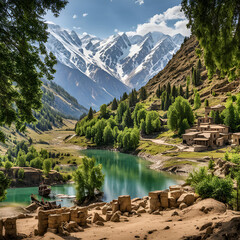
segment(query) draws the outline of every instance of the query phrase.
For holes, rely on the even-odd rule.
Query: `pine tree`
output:
[[[194,107],[195,109],[199,109],[201,106],[201,102],[199,93],[197,91],[195,92],[194,101]]]
[[[90,107],[87,118],[89,120],[93,119],[93,112],[92,107]]]
[[[209,106],[209,102],[208,99],[205,99],[204,105],[206,106],[204,107],[208,107]]]
[[[128,98],[128,94],[125,92],[124,91],[122,98],[121,96],[121,101],[123,101],[127,99]]]
[[[175,99],[177,97],[178,93],[177,94],[177,90],[175,86],[176,85],[173,85],[172,90],[172,94],[171,94]]]
[[[116,98],[114,98],[111,106],[111,110],[116,110],[118,106],[118,104]]]
[[[187,84],[186,89],[186,93],[185,98],[188,99],[189,97],[189,86]]]
[[[122,122],[123,126],[124,127],[128,127],[128,128],[133,126],[133,121],[131,117],[131,112],[129,108],[128,107],[123,116],[123,124]]]
[[[159,99],[161,95],[161,88],[159,83],[157,90],[156,91],[156,95]]]
[[[146,87],[142,87],[140,90],[140,100],[142,101],[146,100],[147,96],[147,92],[145,88]]]
[[[182,85],[180,85],[179,88],[179,94],[178,95],[183,97],[184,95],[184,93]]]
[[[168,82],[167,87],[167,92],[170,96],[171,92],[171,87],[170,82]]]

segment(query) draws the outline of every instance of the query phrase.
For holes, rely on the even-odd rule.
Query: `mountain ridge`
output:
[[[119,33],[102,40],[102,39],[86,34],[82,36],[78,35],[75,31],[70,31],[63,29],[59,26],[54,24],[48,24],[49,39],[46,45],[48,51],[52,51],[58,60],[57,67],[58,72],[62,66],[66,71],[63,75],[56,73],[55,78],[56,83],[63,87],[77,99],[80,103],[86,107],[91,107],[98,109],[102,103],[110,102],[114,97],[119,98],[125,92],[130,92],[131,88],[139,89],[156,73],[163,68],[180,46],[180,42],[185,38],[179,34],[172,37],[159,32],[150,32],[144,36],[136,35],[134,36],[127,33]],[[81,84],[88,88],[80,89]],[[107,101],[96,100],[101,98]],[[76,70],[79,72],[78,78]],[[70,78],[74,74],[74,79]],[[67,83],[63,82],[67,79]],[[67,68],[63,67],[64,64]],[[77,87],[78,93],[76,91]]]

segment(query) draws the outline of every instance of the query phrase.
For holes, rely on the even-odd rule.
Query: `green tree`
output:
[[[185,97],[187,100],[189,97],[189,86],[187,84],[186,88],[186,92]]]
[[[171,86],[169,81],[167,84],[167,86],[166,90],[169,95],[171,94]]]
[[[102,165],[100,164],[96,165],[95,163],[95,159],[91,158],[84,157],[82,161],[84,161],[83,162],[74,173],[73,175],[76,186],[77,199],[81,204],[87,197],[89,200],[95,197],[95,190],[100,190],[104,182],[104,176],[102,172]]]
[[[103,118],[107,118],[108,113],[107,112],[107,106],[108,105],[105,104],[101,105],[100,110],[100,116]]]
[[[118,104],[116,98],[114,98],[111,106],[111,110],[116,110],[118,106]]]
[[[25,123],[30,123],[35,121],[32,110],[38,110],[41,106],[41,101],[42,93],[41,88],[43,75],[49,80],[53,79],[52,74],[56,71],[52,68],[56,62],[56,60],[52,53],[48,53],[44,44],[46,43],[48,38],[47,27],[44,16],[49,11],[53,12],[55,16],[58,16],[61,9],[65,7],[67,1],[63,0],[58,0],[50,1],[46,0],[32,1],[27,3],[24,1],[0,1],[0,54],[1,58],[0,65],[0,81],[1,89],[0,96],[1,100],[0,111],[0,125],[6,124],[11,125],[14,121],[18,130],[25,130]],[[0,141],[4,141],[4,135],[0,130]]]
[[[10,161],[6,161],[4,166],[7,171],[11,169],[13,165]]]
[[[123,127],[132,127],[133,125],[133,121],[131,115],[130,109],[128,107],[123,116],[123,121],[122,123]]]
[[[224,113],[224,124],[230,127],[231,131],[233,131],[234,132],[236,128],[236,119],[235,110],[233,105],[232,102],[228,104],[226,110],[225,108],[223,115]]]
[[[52,167],[52,163],[50,159],[45,159],[43,162],[43,170],[46,176],[47,175],[48,175]]]
[[[194,101],[194,107],[195,109],[199,109],[201,107],[201,103],[200,96],[198,92],[198,91],[195,92]]]
[[[189,21],[188,25],[191,29],[192,34],[196,36],[199,41],[200,45],[204,50],[204,56],[205,64],[208,70],[208,74],[210,79],[215,73],[218,68],[224,76],[227,73],[230,80],[235,79],[236,76],[240,74],[239,68],[240,64],[240,26],[240,22],[239,15],[240,13],[239,0],[233,0],[229,1],[227,0],[217,1],[213,0],[203,1],[182,0],[182,8]]]
[[[143,101],[147,99],[147,92],[145,87],[142,87],[140,90],[140,100]]]
[[[93,112],[92,107],[90,107],[87,117],[88,121],[89,120],[93,119]]]
[[[119,124],[121,124],[124,112],[125,112],[127,108],[126,103],[122,102],[121,102],[118,107],[117,110],[117,120]]]
[[[17,165],[20,167],[25,167],[26,165],[26,156],[24,151],[20,150],[18,153],[17,160]]]
[[[8,187],[9,187],[11,182],[10,179],[7,178],[1,170],[0,173],[0,202],[4,200],[5,200],[7,192],[8,191],[6,191]]]
[[[105,144],[113,144],[114,140],[113,133],[111,127],[108,125],[107,125],[104,130],[103,135],[103,139]]]
[[[22,168],[21,167],[18,171],[18,179],[22,179],[20,180],[24,179],[24,169]]]
[[[208,99],[205,99],[204,103],[205,107],[208,107],[209,106],[209,102]]]
[[[188,124],[191,127],[193,125],[194,121],[194,117],[192,109],[188,101],[182,97],[180,96],[178,97],[177,97],[175,101],[170,107],[167,114],[168,118],[168,124],[169,128],[173,131],[179,131],[184,119],[186,119]]]
[[[186,129],[190,128],[190,124],[189,126],[188,121],[185,117],[185,119],[183,119],[181,126],[180,124],[179,132],[177,132],[181,135],[184,134]]]

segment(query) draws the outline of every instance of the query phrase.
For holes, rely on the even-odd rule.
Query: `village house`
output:
[[[232,144],[236,145],[240,145],[240,133],[233,133],[232,136]]]
[[[224,111],[225,107],[221,105],[216,105],[218,106],[210,107],[206,107],[205,110],[205,117],[202,117],[198,118],[198,120],[197,125],[195,125],[191,128],[186,130],[185,134],[182,135],[183,140],[183,144],[185,144],[189,146],[194,146],[194,151],[201,151],[206,150],[210,148],[215,148],[223,146],[230,143],[232,134],[230,133],[229,132],[229,127],[225,125],[221,124],[214,124],[213,122],[213,118],[209,117],[209,113],[212,111],[220,111],[218,112]],[[235,140],[236,138],[239,145],[240,143],[240,134],[235,136]]]

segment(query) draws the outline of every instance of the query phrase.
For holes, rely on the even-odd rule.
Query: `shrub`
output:
[[[10,185],[11,181],[6,177],[2,171],[0,171],[0,202],[4,200],[6,196],[6,192],[7,194],[6,190]]]

